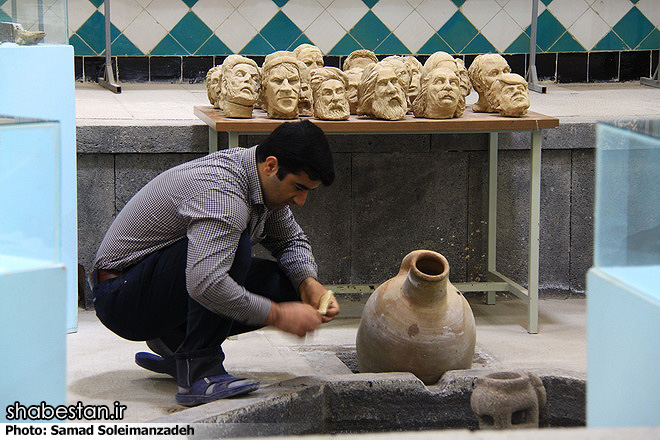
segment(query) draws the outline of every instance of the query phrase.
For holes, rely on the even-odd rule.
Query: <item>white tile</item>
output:
[[[596,12],[589,8],[568,30],[586,50],[590,50],[610,31],[610,27]]]
[[[355,25],[369,10],[367,6],[360,0],[335,0],[327,9],[327,11],[346,31],[350,31]]]
[[[257,30],[236,10],[223,24],[219,26],[215,32],[218,37],[234,52],[237,53],[247,45],[257,33]]]
[[[584,0],[555,0],[549,4],[548,8],[551,12],[566,29],[573,25],[578,18],[582,16],[589,6]]]
[[[435,32],[435,31],[424,19],[417,11],[413,11],[395,30],[394,33],[409,50],[413,53],[417,53],[420,48],[428,41]]]
[[[111,3],[110,15],[111,21],[118,29],[122,31],[127,28],[130,23],[141,13],[143,9],[141,5],[134,0],[112,0]]]
[[[431,25],[435,31],[439,30],[455,13],[458,9],[454,3],[450,0],[424,0],[416,9],[419,14]]]
[[[314,0],[289,0],[283,8],[282,6],[282,10],[293,23],[299,28],[304,31],[324,12],[324,8],[319,3]]]
[[[309,27],[305,32],[307,37],[326,54],[337,44],[346,33],[342,26],[325,10]]]
[[[479,31],[495,16],[500,12],[501,6],[494,0],[466,0],[461,8],[462,12]]]
[[[644,14],[655,27],[660,27],[660,2],[657,0],[640,0],[636,5],[639,10]]]
[[[179,0],[157,0],[148,5],[145,9],[156,21],[168,31],[172,30],[174,27],[188,11],[187,5]]]
[[[332,4],[333,0],[316,0],[317,2],[318,3],[325,9]]]
[[[372,9],[375,15],[392,31],[397,28],[400,23],[414,10],[406,1],[394,0],[380,0]]]
[[[532,6],[530,0],[510,0],[504,7],[504,9],[507,13],[515,22],[519,24],[522,29],[526,29],[531,24],[532,18]],[[538,3],[538,16],[545,10],[545,6],[540,0]]]
[[[210,29],[215,30],[235,11],[235,7],[226,0],[199,0],[192,8],[192,10]]]
[[[615,26],[622,17],[632,8],[632,4],[630,1],[614,0],[596,0],[591,6],[610,27]],[[659,7],[657,0],[655,0],[655,8]]]
[[[156,22],[156,19],[151,16],[148,12],[144,11],[136,17],[136,18],[126,29],[123,33],[129,40],[145,54],[150,52],[162,39],[167,33],[163,26]]]
[[[237,9],[240,13],[255,29],[260,30],[266,25],[279,10],[279,8],[270,0],[245,0]]]
[[[154,1],[158,2],[158,0],[135,0],[144,8],[145,8]]]
[[[414,8],[415,8],[421,4],[423,0],[405,0]]]
[[[80,26],[82,26],[97,9],[87,0],[69,0],[68,5],[68,16],[69,28],[74,31],[77,31]],[[9,4],[11,2],[6,2],[5,6]]]
[[[496,1],[500,6],[504,7],[509,1],[510,0],[496,0]]]
[[[236,8],[238,8],[244,1],[245,0],[227,0]]]
[[[497,14],[482,28],[481,32],[493,45],[499,52],[504,52],[513,41],[521,34],[523,30],[505,11],[502,10]]]

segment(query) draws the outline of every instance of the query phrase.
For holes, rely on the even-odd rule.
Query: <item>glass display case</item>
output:
[[[34,31],[42,31],[46,34],[43,42],[51,44],[68,44],[68,7],[67,0],[0,0],[0,22],[12,22],[21,24],[25,30]]]
[[[660,387],[660,377],[657,373],[657,366],[660,361],[660,347],[657,342],[657,336],[660,332],[660,120],[634,120],[598,125],[595,175],[594,264],[587,276],[588,330],[588,361],[587,416],[589,426],[656,426],[660,412],[660,400],[656,397]]]
[[[56,405],[65,403],[66,391],[66,271],[61,261],[62,249],[60,166],[60,128],[58,122],[0,116],[0,362],[3,366],[0,382],[0,407],[4,408],[17,401],[27,405],[38,404],[43,401]],[[6,421],[4,411],[0,415],[0,422]]]

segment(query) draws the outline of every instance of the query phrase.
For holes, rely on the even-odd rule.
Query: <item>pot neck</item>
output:
[[[433,305],[439,303],[446,302],[449,282],[448,276],[449,270],[449,265],[447,261],[441,254],[430,251],[414,251],[403,259],[401,270],[407,272],[405,280],[402,286],[403,293],[411,302],[422,305]]]

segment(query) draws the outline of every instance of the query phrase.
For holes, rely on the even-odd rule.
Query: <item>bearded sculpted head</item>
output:
[[[520,117],[527,113],[530,103],[528,91],[528,83],[522,76],[510,73],[504,73],[497,77],[492,83],[487,95],[489,105],[504,116],[509,116]]]
[[[338,69],[333,67],[325,67],[312,70],[311,81],[311,87],[313,95],[314,111],[314,117],[326,120],[345,120],[349,118],[350,112],[349,104],[346,93],[348,84],[348,81],[345,73]]]
[[[251,59],[238,55],[229,55],[222,64],[222,74],[220,99],[222,109],[226,116],[240,118],[251,118],[254,105],[259,96],[260,83],[259,71],[256,63]]]
[[[296,57],[291,52],[283,51],[279,51],[267,55],[263,65],[262,82],[262,86],[264,89],[264,104],[269,118],[282,119],[295,119],[298,115],[298,104],[300,93],[301,76],[299,63]]]
[[[316,46],[307,43],[303,43],[295,48],[293,52],[297,59],[303,62],[310,71],[317,68],[323,67],[324,63],[322,51]]]
[[[408,108],[410,108],[410,103],[408,99],[408,93],[412,78],[408,66],[405,62],[403,57],[399,56],[389,56],[385,58],[380,62],[391,64],[390,65],[394,68],[395,72],[399,79],[403,87],[404,92],[406,95],[406,99]]]
[[[420,83],[421,75],[423,67],[419,60],[413,56],[404,56],[404,61],[407,66],[410,73],[411,78],[410,83],[408,90],[408,94],[409,102],[413,103],[418,94],[420,89]]]
[[[385,63],[381,62],[367,66],[364,70],[363,75],[358,90],[358,104],[357,115],[369,115],[377,118],[389,120],[398,120],[404,118],[408,108],[407,103],[407,97],[402,83],[397,75],[395,70],[391,63]]]
[[[445,52],[440,51],[431,55],[424,64],[424,69],[430,71],[439,67],[449,68],[455,72],[459,78],[460,84],[461,92],[465,98],[470,93],[472,86],[469,76],[462,59],[456,58]]]
[[[453,118],[462,116],[465,106],[465,98],[462,94],[460,88],[460,79],[453,70],[445,67],[439,67],[428,71],[424,70],[421,80],[420,92],[413,104],[413,112],[416,117],[421,117],[435,119],[442,119]]]
[[[207,89],[207,94],[209,101],[213,106],[215,108],[221,108],[219,100],[220,96],[221,89],[222,67],[221,65],[210,68],[207,73],[205,82]]]
[[[299,116],[313,116],[314,112],[313,107],[313,100],[312,91],[310,85],[310,81],[311,75],[310,71],[304,63],[299,60],[299,69],[301,77],[300,88],[300,95],[298,105],[298,112]]]
[[[489,105],[486,95],[495,79],[502,74],[511,72],[510,67],[505,59],[500,54],[483,54],[476,57],[468,69],[468,73],[474,88],[479,93],[479,99],[472,107],[473,112],[495,112],[496,110]]]

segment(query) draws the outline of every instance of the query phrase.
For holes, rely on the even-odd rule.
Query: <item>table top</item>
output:
[[[404,119],[396,121],[388,121],[353,115],[346,121],[330,121],[322,120],[311,117],[303,117],[300,119],[308,119],[328,133],[385,132],[477,132],[517,130],[533,130],[554,128],[559,126],[559,119],[531,111],[523,117],[506,117],[493,113],[475,113],[467,108],[462,118],[442,119],[434,119],[416,118],[411,115],[406,115]],[[265,112],[256,108],[253,112],[253,118],[243,119],[225,117],[222,111],[206,104],[206,106],[194,106],[194,114],[217,132],[264,133],[268,133],[287,120],[273,119],[268,118]]]

